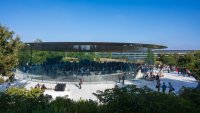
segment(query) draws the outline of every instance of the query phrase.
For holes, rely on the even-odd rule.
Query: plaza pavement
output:
[[[57,97],[66,97],[70,98],[74,100],[85,99],[97,100],[97,98],[92,94],[94,93],[98,90],[105,91],[103,90],[110,88],[114,88],[116,84],[117,85],[120,87],[126,86],[127,85],[131,85],[133,84],[139,87],[141,87],[145,86],[145,85],[154,90],[156,90],[155,85],[156,87],[156,81],[149,81],[142,79],[136,77],[136,79],[129,80],[125,80],[125,85],[124,85],[121,83],[116,83],[115,81],[105,82],[93,83],[87,82],[83,82],[82,87],[82,89],[79,89],[78,84],[78,82],[66,82],[66,87],[65,91],[54,91],[54,90],[56,83],[48,82],[42,81],[44,82],[38,81],[32,81],[22,80],[18,79],[18,80],[11,84],[11,87],[23,87],[23,86],[28,89],[34,88],[36,84],[38,84],[39,82],[40,85],[45,84],[45,85],[48,89],[43,93],[46,94],[51,95],[54,99]],[[196,78],[184,76],[176,73],[177,72],[172,72],[170,73],[164,73],[164,77],[161,78],[161,85],[163,81],[164,82],[165,82],[167,86],[169,81],[171,83],[175,89],[174,93],[175,92],[177,94],[179,93],[181,88],[184,87],[191,87],[195,88],[198,84],[198,81],[194,79]],[[6,83],[1,85],[0,86],[0,91],[4,91],[6,90],[5,85],[6,87]],[[17,74],[18,74],[17,72],[16,75],[17,76],[21,76]]]

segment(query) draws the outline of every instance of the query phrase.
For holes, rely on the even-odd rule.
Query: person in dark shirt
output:
[[[123,75],[122,78],[123,85],[124,85],[125,75]]]
[[[42,83],[41,89],[45,89],[43,90],[47,89],[45,85],[43,84]]]
[[[157,79],[155,80],[159,80],[160,78],[158,74],[157,74],[155,78]]]
[[[168,85],[169,90],[169,94],[173,92],[175,90],[170,82],[168,83],[169,87]]]
[[[157,80],[156,89],[157,87],[158,92],[160,92],[160,88],[161,84],[160,85],[160,80]]]
[[[162,91],[164,94],[165,92],[167,87],[163,81],[162,87],[161,85]]]
[[[79,79],[79,87],[81,90],[82,86],[81,88],[82,83],[82,79],[80,77]]]

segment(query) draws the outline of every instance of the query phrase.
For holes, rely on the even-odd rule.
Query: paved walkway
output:
[[[84,99],[88,99],[97,100],[97,98],[91,93],[97,92],[95,91],[100,90],[102,91],[109,88],[113,88],[115,84],[114,81],[113,83],[101,84],[103,83],[99,84],[87,84],[89,83],[85,84],[83,82],[82,87],[82,89],[79,89],[78,84],[79,83],[68,83],[67,82],[65,91],[55,91],[52,89],[54,89],[56,84],[54,83],[40,83],[40,85],[45,84],[46,87],[52,90],[47,90],[46,90],[44,94],[47,94],[52,95],[53,98],[55,98],[59,96],[64,97],[68,95],[68,97],[74,100]],[[28,89],[32,88],[37,84],[39,83],[37,82],[35,82],[29,81],[26,85],[25,87]]]
[[[183,87],[187,87],[196,88],[198,84],[198,82],[194,77],[190,77],[184,76],[180,74],[174,73],[175,72],[171,73],[164,73],[164,77],[161,77],[160,80],[161,86],[164,81],[167,86],[168,86],[168,82],[171,82],[172,86],[176,89],[175,90],[174,92],[177,94],[180,93],[180,89]],[[157,91],[156,86],[155,88],[156,84],[156,80],[152,81],[148,81],[143,79],[133,79],[135,80],[130,80],[125,82],[126,85],[130,85],[133,84],[138,86],[139,87],[144,87],[145,85],[154,90]],[[118,85],[121,86],[122,86],[122,84]],[[168,89],[167,87],[167,91],[168,93]]]
[[[16,87],[18,83],[20,85],[18,86],[23,86],[28,89],[33,88],[34,88],[36,84],[45,84],[46,87],[50,89],[48,90],[46,90],[44,94],[47,94],[52,95],[53,98],[55,98],[59,96],[64,97],[68,97],[74,100],[84,99],[88,99],[97,100],[97,98],[92,94],[98,90],[104,91],[106,89],[110,88],[114,88],[116,82],[110,82],[104,83],[106,82],[96,83],[84,83],[83,81],[82,88],[83,89],[79,89],[78,84],[78,82],[67,82],[65,91],[56,91],[52,90],[55,88],[56,83],[46,83],[48,82],[43,83],[34,81],[26,81],[25,83],[25,80],[18,80],[17,83],[10,84],[12,85],[10,86],[15,86],[12,84],[15,84]],[[193,77],[185,77],[176,73],[164,73],[164,77],[162,78],[161,79],[161,85],[163,81],[164,82],[165,82],[167,86],[170,81],[175,89],[175,93],[178,93],[182,86],[189,87],[195,87],[199,84],[198,83]],[[156,87],[156,81],[150,81],[139,79],[134,79],[132,80],[125,80],[125,85],[122,85],[122,83],[117,83],[118,86],[122,87],[126,85],[130,85],[133,84],[138,86],[139,87],[147,86],[154,90],[156,90],[155,85]],[[0,90],[4,88],[4,92],[5,90],[5,83],[4,85],[0,85]]]

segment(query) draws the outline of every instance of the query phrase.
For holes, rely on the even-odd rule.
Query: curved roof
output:
[[[36,42],[34,43],[26,43],[27,46],[25,47],[28,49],[36,50],[53,51],[58,51],[75,52],[127,52],[136,51],[140,51],[144,48],[159,49],[163,49],[168,47],[161,45],[150,44],[132,43],[126,43],[108,42]]]

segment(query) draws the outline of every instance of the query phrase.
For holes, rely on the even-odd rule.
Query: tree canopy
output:
[[[155,57],[151,49],[148,49],[147,52],[147,58],[145,60],[147,64],[152,65],[155,63]]]
[[[174,55],[170,55],[166,56],[167,55],[162,55],[161,54],[160,59],[162,62],[163,63],[167,65],[176,65],[177,64],[176,57]]]
[[[9,30],[6,26],[4,26],[0,25],[0,74],[3,75],[11,75],[12,69],[16,67],[18,64],[19,63],[18,58],[18,51],[23,45],[23,44],[20,40],[20,39],[18,35],[16,36],[14,32]]]
[[[168,65],[172,65],[177,66],[181,68],[186,68],[190,70],[197,79],[200,79],[200,51],[195,51],[197,52],[188,53],[184,55],[175,54],[173,55],[161,55],[160,57],[160,61],[165,64]]]
[[[28,90],[24,88],[20,89],[16,88],[10,88],[5,92],[0,94],[0,113],[200,113],[200,90],[196,89],[184,89],[182,93],[178,97],[177,95],[161,93],[151,90],[147,87],[142,88],[138,88],[132,85],[130,86],[126,86],[122,88],[117,88],[107,89],[104,91],[98,91],[95,94],[101,103],[96,102],[91,100],[82,100],[76,101],[60,97],[52,100],[50,95],[43,95],[43,90],[36,88]]]

